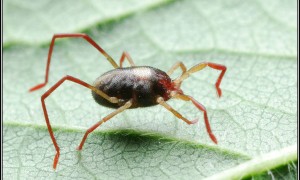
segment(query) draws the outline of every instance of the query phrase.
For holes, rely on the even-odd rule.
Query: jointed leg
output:
[[[198,122],[198,119],[196,119],[192,121],[189,120],[183,117],[180,113],[175,110],[169,105],[166,103],[162,97],[158,97],[160,98],[157,98],[157,102],[171,112],[178,118],[181,119],[188,124],[194,124]]]
[[[167,73],[169,76],[179,67],[180,67],[182,71],[182,75],[186,72],[186,68],[184,64],[182,62],[178,62],[172,66]]]
[[[47,62],[46,68],[45,79],[44,83],[39,84],[29,89],[30,92],[33,91],[37,90],[43,87],[47,84],[48,80],[50,65],[53,49],[55,40],[59,38],[83,38],[87,41],[93,46],[102,54],[103,54],[112,65],[114,68],[118,68],[119,67],[113,59],[113,58],[106,53],[99,45],[86,34],[76,33],[72,33],[70,34],[55,34],[53,37],[49,48]]]
[[[54,85],[46,92],[41,96],[41,101],[45,119],[50,136],[57,153],[56,153],[53,164],[53,168],[56,169],[56,165],[57,165],[60,153],[60,150],[55,138],[53,132],[49,119],[46,106],[45,103],[45,99],[57,88],[66,80],[68,80],[74,82],[90,89],[94,91],[98,94],[112,103],[117,103],[118,101],[118,99],[114,97],[110,97],[103,92],[88,84],[83,81],[80,80],[71,76],[66,76],[60,80]]]
[[[129,108],[132,104],[132,103],[133,102],[129,101],[122,106],[116,110],[105,117],[100,121],[98,122],[88,129],[83,137],[82,141],[81,142],[77,149],[77,150],[81,150],[86,140],[87,136],[103,123],[109,120],[116,115]]]
[[[198,102],[193,98],[190,96],[179,94],[178,94],[173,97],[181,99],[185,101],[190,101],[188,100],[192,101],[192,102],[199,110],[203,111],[204,115],[204,119],[207,132],[209,135],[212,141],[216,144],[217,144],[217,140],[213,133],[212,133],[209,122],[207,115],[207,112],[204,106]]]
[[[221,72],[215,84],[215,85],[217,92],[218,96],[221,97],[222,93],[222,92],[219,86],[220,86],[221,81],[226,71],[226,66],[219,64],[207,62],[203,62],[205,63],[201,63],[197,65],[196,65],[187,71],[179,78],[174,82],[179,83],[180,83],[184,80],[190,76],[190,74],[194,73],[203,69],[208,66],[212,68],[217,70],[221,70]]]
[[[130,64],[131,66],[135,66],[135,65],[130,55],[129,56],[129,52],[128,54],[125,50],[122,54],[121,58],[120,59],[120,68],[122,68],[122,65],[125,59],[126,58]]]

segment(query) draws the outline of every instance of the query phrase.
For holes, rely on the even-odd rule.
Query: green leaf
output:
[[[37,3],[5,0],[4,5],[4,76],[3,80],[4,164],[4,179],[67,179],[82,178],[89,179],[106,179],[110,178],[137,179],[146,178],[195,179],[219,177],[238,178],[264,179],[268,178],[295,179],[297,175],[296,169],[297,111],[297,44],[296,1],[232,1],[136,1],[132,0],[127,2],[84,1],[80,2],[41,1]],[[75,150],[86,129],[113,110],[97,105],[94,101],[89,90],[70,82],[66,82],[47,98],[46,103],[51,123],[55,128],[55,136],[61,149],[61,156],[56,172],[51,168],[55,150],[46,128],[40,101],[40,96],[67,73],[91,84],[99,75],[113,68],[102,55],[85,41],[80,39],[64,39],[56,42],[50,69],[50,77],[48,85],[41,90],[29,94],[28,89],[44,80],[46,60],[50,41],[54,33],[69,33],[81,31],[88,34],[108,52],[117,61],[124,50],[128,51],[137,65],[150,65],[166,71],[177,61],[183,61],[188,68],[203,61],[210,61],[226,65],[228,69],[221,85],[223,92],[222,98],[218,99],[213,85],[220,72],[208,68],[193,75],[182,84],[182,88],[185,93],[194,97],[206,107],[213,131],[218,140],[218,145],[213,144],[206,133],[202,113],[191,104],[177,100],[167,102],[189,119],[199,118],[199,124],[189,126],[159,106],[127,110],[104,124],[89,136],[81,154]],[[253,161],[259,164],[266,164],[267,169],[256,165]],[[179,70],[172,77],[179,75]]]
[[[4,45],[24,43],[29,44],[35,44],[48,41],[50,36],[51,36],[55,33],[70,32],[80,31],[99,24],[104,24],[115,19],[120,19],[143,10],[153,8],[169,1],[170,0],[145,0],[141,1],[135,0],[120,1],[116,0],[103,0],[100,2],[96,0],[85,1],[83,0],[76,1],[68,0],[61,1],[57,0],[51,1],[44,0],[33,3],[29,1],[12,0],[10,1],[4,1],[4,21],[6,22],[4,28],[4,40],[3,38]]]

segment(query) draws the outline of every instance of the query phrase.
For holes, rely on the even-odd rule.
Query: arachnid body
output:
[[[105,73],[96,79],[93,85],[91,85],[81,80],[71,76],[66,76],[61,79],[41,96],[42,107],[49,133],[57,153],[56,153],[53,164],[53,168],[55,169],[57,165],[60,153],[60,150],[53,133],[50,123],[45,103],[45,99],[66,80],[76,83],[90,89],[95,100],[98,104],[115,109],[114,111],[103,118],[87,130],[80,144],[77,149],[81,150],[88,135],[103,123],[109,120],[116,115],[127,109],[133,108],[153,106],[159,104],[164,107],[178,118],[189,124],[197,123],[198,119],[191,121],[187,119],[174,109],[170,105],[166,103],[169,99],[174,98],[192,102],[197,108],[203,112],[206,129],[212,141],[217,144],[217,140],[211,130],[205,107],[190,96],[184,94],[180,87],[182,82],[192,74],[203,69],[203,68],[208,67],[221,71],[215,85],[219,98],[221,95],[220,83],[226,71],[226,67],[224,65],[208,62],[199,63],[188,70],[182,62],[178,62],[167,72],[148,66],[136,66],[127,52],[123,52],[119,65],[95,42],[86,34],[55,34],[52,39],[49,50],[46,69],[45,79],[44,83],[32,87],[29,91],[34,91],[43,87],[47,84],[51,59],[55,40],[58,38],[65,38],[69,37],[80,38],[84,38],[102,54],[103,54],[115,69],[112,70]],[[181,68],[182,74],[177,78],[173,80],[169,77],[177,68]],[[122,68],[122,65],[126,57],[131,67]]]

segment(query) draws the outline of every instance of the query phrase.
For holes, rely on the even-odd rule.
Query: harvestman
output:
[[[112,57],[105,52],[99,45],[86,34],[70,34],[57,34],[53,36],[49,49],[44,83],[39,84],[31,88],[29,91],[35,91],[45,86],[48,81],[50,64],[55,40],[59,38],[83,38],[98,50],[111,64],[115,69],[107,72],[97,78],[93,85],[91,85],[81,80],[69,75],[62,78],[46,92],[41,97],[42,106],[48,130],[56,151],[53,164],[53,168],[56,169],[60,153],[60,150],[53,133],[52,127],[51,127],[45,103],[45,99],[66,80],[76,83],[90,89],[95,100],[98,104],[115,109],[117,109],[92,126],[87,130],[80,144],[77,149],[81,150],[89,133],[93,132],[96,128],[116,115],[129,108],[146,107],[159,104],[175,115],[178,118],[189,124],[197,123],[198,119],[191,121],[187,119],[165,102],[169,100],[169,99],[174,98],[192,102],[196,107],[204,113],[204,119],[207,132],[212,141],[217,144],[217,140],[211,130],[205,107],[194,99],[193,97],[184,94],[180,87],[182,82],[190,76],[190,74],[197,72],[208,66],[221,72],[215,84],[218,96],[221,97],[222,92],[219,86],[227,68],[223,65],[209,62],[203,62],[198,64],[187,70],[185,66],[182,62],[178,62],[172,66],[170,70],[166,73],[156,68],[148,66],[136,66],[128,53],[124,51],[120,59],[120,66],[115,62]],[[181,68],[182,74],[177,78],[173,80],[169,77],[177,68]],[[131,66],[124,68],[121,66],[126,58]]]

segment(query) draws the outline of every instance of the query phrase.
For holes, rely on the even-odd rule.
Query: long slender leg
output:
[[[103,123],[109,120],[116,115],[127,109],[132,105],[132,101],[131,100],[129,101],[119,108],[105,117],[100,121],[95,124],[86,131],[85,135],[84,135],[80,144],[77,148],[77,150],[81,150],[89,134],[90,133],[92,132]]]
[[[124,51],[122,54],[121,58],[120,59],[120,68],[122,68],[122,65],[125,59],[126,58],[130,64],[131,66],[135,66],[135,65],[131,57],[128,52]]]
[[[182,76],[186,71],[186,67],[181,61],[176,63],[168,70],[167,74],[170,76],[172,74],[173,74],[174,71],[179,67],[180,67],[182,71]]]
[[[190,74],[194,73],[203,69],[208,66],[212,68],[217,70],[221,70],[221,72],[215,84],[215,85],[217,92],[218,96],[221,97],[222,93],[222,92],[219,86],[220,86],[221,81],[226,71],[226,66],[219,64],[208,62],[203,62],[205,63],[201,63],[194,66],[183,74],[182,76],[175,81],[175,83],[180,83],[184,80],[190,76]]]
[[[157,100],[158,103],[174,114],[177,118],[181,119],[185,122],[190,125],[190,124],[194,124],[198,122],[198,119],[196,119],[192,121],[189,120],[183,117],[180,113],[173,109],[170,105],[166,103],[162,97],[158,97]]]
[[[45,75],[45,79],[44,83],[39,84],[29,89],[30,92],[37,90],[43,87],[47,84],[48,80],[50,65],[55,40],[61,38],[83,38],[87,41],[93,46],[102,54],[103,54],[112,65],[114,68],[118,68],[119,67],[116,63],[111,56],[110,56],[91,38],[86,34],[76,33],[72,33],[70,34],[55,34],[53,37],[49,48],[47,62]]]
[[[209,135],[212,141],[216,144],[217,144],[217,140],[213,133],[212,132],[209,122],[207,114],[206,108],[192,97],[190,96],[179,94],[178,94],[173,97],[181,99],[185,101],[190,101],[188,100],[192,101],[192,102],[199,110],[203,111],[204,115],[204,119],[207,132]]]
[[[103,97],[109,101],[113,103],[117,103],[118,101],[118,99],[114,97],[110,97],[103,92],[88,84],[83,81],[80,80],[71,76],[65,76],[54,85],[46,92],[41,96],[41,101],[45,119],[50,136],[52,140],[54,146],[56,150],[56,153],[53,164],[53,168],[56,169],[56,165],[57,165],[60,153],[60,150],[55,138],[53,132],[49,119],[46,106],[45,103],[45,99],[57,88],[66,80],[68,80],[74,82],[90,89],[94,91],[98,94]]]

